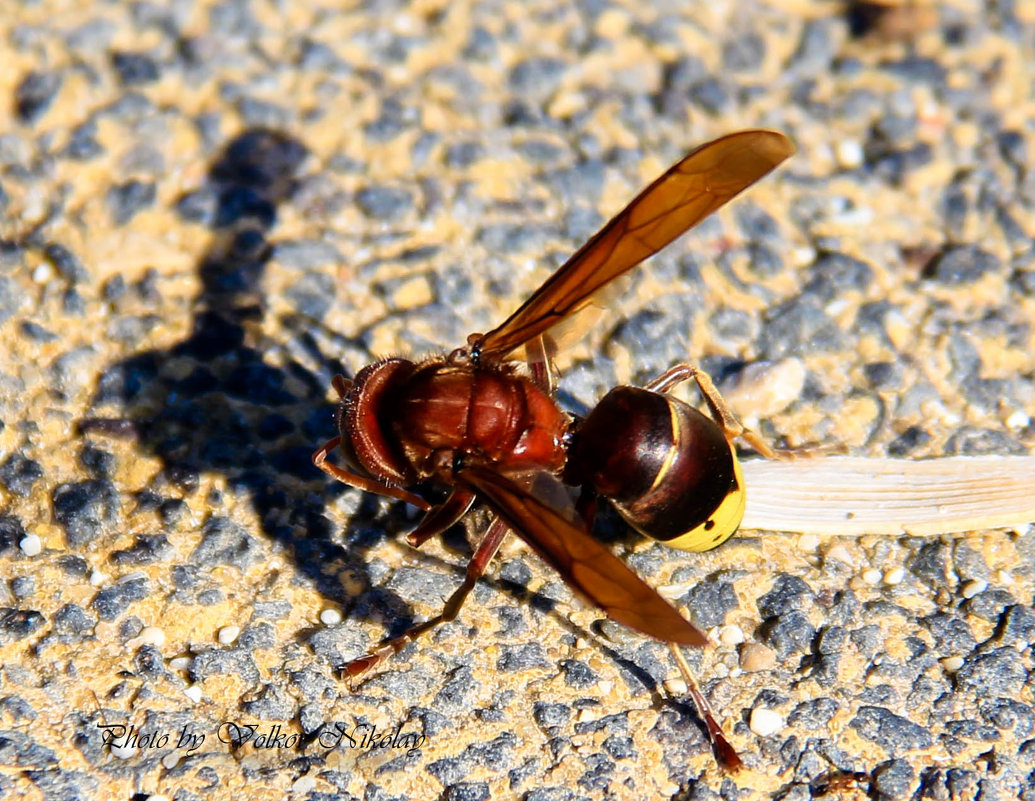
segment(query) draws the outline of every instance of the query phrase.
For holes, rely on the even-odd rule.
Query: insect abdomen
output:
[[[715,547],[729,537],[738,527],[744,511],[743,481],[734,451],[718,425],[694,408],[670,396],[634,387],[618,387],[607,394],[577,429],[565,480],[586,485],[610,500],[626,521],[640,533],[680,549],[702,551]]]

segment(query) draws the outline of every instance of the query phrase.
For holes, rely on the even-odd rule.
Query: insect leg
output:
[[[332,385],[341,399],[344,399],[353,382],[340,374],[336,374],[332,379]]]
[[[425,500],[419,496],[403,489],[385,484],[374,479],[345,469],[326,460],[329,453],[339,446],[342,437],[337,436],[327,442],[313,454],[312,458],[314,465],[335,479],[355,488],[401,500],[425,511],[431,510],[431,505]]]
[[[595,491],[588,485],[584,485],[581,489],[576,504],[576,512],[579,516],[586,524],[588,530],[592,531],[598,505],[598,497]]]
[[[670,649],[683,676],[698,714],[705,723],[708,735],[716,760],[723,769],[731,773],[738,771],[743,764],[736,751],[724,736],[721,728],[714,718],[711,708],[706,699],[699,689],[694,679],[690,668],[678,646],[674,643],[669,643]]]
[[[443,623],[454,620],[467,597],[485,571],[489,563],[499,548],[509,529],[498,517],[492,523],[474,553],[467,566],[464,580],[446,602],[442,612],[425,622],[415,626],[400,636],[391,640],[381,647],[367,654],[346,664],[342,670],[350,678],[357,678],[385,658],[400,651],[406,644]]]
[[[721,427],[726,438],[730,441],[740,437],[765,458],[782,458],[787,454],[773,450],[756,432],[745,427],[729,408],[708,374],[692,365],[684,363],[673,367],[647,384],[646,389],[660,393],[665,393],[679,384],[691,380],[695,381],[708,406],[714,420]]]
[[[79,433],[83,434],[94,432],[122,439],[140,440],[141,435],[140,426],[132,420],[121,418],[104,418],[88,417],[78,421],[77,428]]]
[[[468,490],[455,487],[443,503],[430,509],[425,515],[415,529],[407,535],[407,542],[414,547],[419,547],[430,538],[445,531],[460,520],[472,506],[476,495]]]

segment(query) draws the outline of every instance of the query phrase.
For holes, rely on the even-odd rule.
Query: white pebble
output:
[[[686,694],[688,690],[688,687],[685,681],[682,677],[671,677],[663,681],[664,690],[671,695],[677,696]]]
[[[196,703],[200,702],[202,695],[201,687],[197,684],[192,684],[184,689],[184,693],[192,702]]]
[[[950,674],[955,673],[964,665],[964,659],[959,656],[952,656],[941,659],[940,662],[944,669]]]
[[[905,579],[905,570],[899,566],[888,571],[883,578],[886,585],[892,586],[900,584]]]
[[[218,631],[217,636],[218,642],[224,645],[229,645],[236,641],[241,632],[240,627],[233,625],[223,627]]]
[[[746,642],[746,636],[742,628],[738,625],[723,625],[719,630],[719,642],[726,647],[732,647]]]
[[[319,616],[320,621],[326,626],[335,626],[341,623],[343,618],[340,610],[333,608],[327,608],[322,610]]]
[[[672,600],[680,598],[695,586],[695,582],[690,581],[674,584],[667,584],[659,585],[655,588],[657,593],[668,600]]]
[[[804,267],[813,263],[817,257],[817,252],[812,246],[799,246],[791,249],[790,258],[793,267]]]
[[[870,568],[863,571],[862,578],[866,583],[873,585],[879,584],[883,577],[882,572],[875,568]]]
[[[1031,422],[1031,418],[1022,410],[1017,410],[1007,417],[1005,424],[1011,429],[1017,430],[1026,428]]]
[[[579,709],[575,717],[576,721],[581,723],[597,721],[601,715],[599,710],[588,707],[584,707]]]
[[[44,284],[53,278],[55,274],[53,266],[48,262],[41,262],[35,269],[32,274],[33,281],[37,283]]]
[[[781,730],[785,724],[782,715],[776,711],[761,707],[752,710],[749,722],[749,726],[752,732],[761,737],[769,736]]]
[[[166,636],[163,630],[155,626],[146,626],[141,630],[136,639],[142,644],[157,646],[163,645],[166,640]]]
[[[178,657],[174,657],[168,660],[168,667],[172,670],[180,671],[188,669],[192,661],[191,657],[180,656]]]
[[[826,549],[823,555],[824,562],[836,561],[846,565],[851,565],[855,561],[849,549],[840,543],[835,543]]]
[[[854,139],[843,139],[836,144],[836,157],[840,166],[846,169],[855,169],[862,165],[865,157],[863,149],[860,143]]]
[[[98,587],[104,584],[108,578],[107,574],[97,569],[91,571],[89,578],[89,582],[93,587]]]
[[[110,748],[110,753],[115,757],[123,760],[132,758],[136,755],[138,750],[137,747],[128,744],[130,737],[123,738],[126,744],[116,745],[112,745]]]
[[[298,778],[291,786],[291,793],[300,794],[308,795],[316,788],[316,780],[314,776],[306,775]]]
[[[42,552],[42,542],[40,537],[35,534],[30,534],[22,538],[19,543],[19,547],[26,556],[35,556]]]
[[[962,596],[966,599],[971,599],[984,592],[988,586],[988,582],[984,580],[969,580],[962,585],[961,592]]]

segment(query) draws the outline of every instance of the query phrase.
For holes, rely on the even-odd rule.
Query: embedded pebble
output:
[[[718,640],[723,646],[732,647],[744,643],[746,639],[746,635],[741,627],[737,625],[726,625],[719,628],[718,633]]]
[[[127,642],[127,647],[136,648],[145,645],[159,647],[165,643],[166,639],[165,633],[161,628],[153,626],[145,626],[135,637]]]
[[[966,599],[974,598],[984,592],[988,587],[988,582],[980,579],[965,581],[961,588],[961,595]]]
[[[299,0],[287,28],[274,3],[218,2],[184,28],[183,3],[83,4],[71,18],[58,0],[32,0],[0,13],[0,41],[13,45],[8,125],[0,134],[0,211],[17,225],[0,241],[0,323],[6,323],[0,413],[0,455],[0,597],[4,669],[4,755],[49,797],[148,795],[152,762],[205,787],[211,768],[174,753],[94,753],[94,719],[60,731],[45,723],[48,708],[77,709],[76,694],[95,693],[106,709],[159,698],[161,725],[190,720],[214,742],[215,721],[228,710],[299,721],[310,734],[331,714],[350,720],[407,720],[428,735],[428,750],[335,750],[322,772],[292,775],[291,750],[220,761],[216,801],[259,774],[278,798],[333,792],[406,798],[416,776],[432,775],[443,798],[612,794],[634,774],[659,796],[712,764],[692,716],[650,701],[669,664],[663,647],[613,624],[592,625],[557,576],[507,542],[500,561],[525,568],[490,569],[457,619],[378,667],[357,693],[348,693],[334,668],[442,608],[471,552],[458,528],[412,555],[396,538],[421,512],[334,484],[311,465],[312,449],[336,434],[330,378],[390,355],[419,359],[461,346],[470,330],[491,331],[628,199],[688,148],[739,126],[780,128],[796,142],[796,156],[630,275],[630,291],[607,298],[606,322],[560,354],[560,403],[579,415],[614,384],[643,383],[681,360],[702,364],[736,415],[776,447],[813,442],[872,458],[1030,452],[1035,342],[1035,182],[1032,169],[1031,18],[1024,3],[957,3],[929,28],[875,38],[887,21],[859,19],[861,3],[816,3],[804,21],[776,3],[736,19],[706,4],[579,3],[578,12],[536,13],[530,4],[365,3],[341,20]],[[722,647],[705,653],[701,682],[730,732],[746,707],[753,733],[774,738],[747,752],[757,770],[724,780],[724,796],[808,796],[807,777],[828,764],[873,767],[876,796],[907,799],[925,775],[933,744],[949,755],[932,791],[971,797],[1025,786],[1025,759],[1002,760],[990,777],[968,763],[987,750],[1023,756],[1030,734],[1033,526],[1018,529],[962,539],[908,537],[841,538],[747,533],[693,558],[661,547],[622,556]],[[551,722],[549,759],[521,728]],[[124,425],[78,427],[91,414],[125,416]],[[610,547],[623,537],[605,512],[597,520]],[[233,626],[244,586],[254,622]],[[76,765],[62,758],[67,741],[86,744]],[[52,663],[74,680],[40,683]],[[679,391],[706,411],[692,385]]]
[[[131,738],[125,737],[119,740],[117,744],[110,745],[109,748],[111,755],[119,759],[125,760],[133,758],[137,754],[139,749],[135,746],[131,744]]]
[[[1008,416],[1005,422],[1006,426],[1015,430],[1019,430],[1027,428],[1032,422],[1031,418],[1022,410],[1016,410]]]
[[[757,362],[749,365],[739,372],[733,382],[724,392],[725,401],[746,419],[754,417],[767,417],[777,414],[801,397],[806,375],[805,362],[795,357],[790,357],[774,362]]]
[[[838,542],[826,549],[823,555],[824,561],[836,561],[848,565],[853,564],[855,560],[851,551],[843,544]]]
[[[775,711],[763,707],[759,707],[752,710],[749,721],[749,727],[753,733],[761,737],[766,737],[775,734],[783,729],[784,725],[784,719],[782,715]]]
[[[842,139],[835,146],[835,151],[838,163],[842,168],[849,169],[855,169],[861,166],[865,160],[865,156],[862,146],[857,139]]]
[[[816,261],[817,255],[816,249],[810,246],[801,245],[791,249],[790,256],[790,260],[793,266],[797,268],[801,268],[811,264]]]
[[[867,583],[873,585],[879,584],[883,578],[883,574],[879,569],[873,568],[867,568],[861,575],[862,579]]]
[[[904,579],[906,574],[904,568],[897,567],[885,572],[883,579],[884,583],[889,586],[894,586],[900,584]]]
[[[956,656],[941,658],[940,663],[949,674],[958,672],[963,665],[965,660],[962,657]]]
[[[748,643],[741,649],[740,654],[739,666],[745,672],[754,672],[772,670],[776,664],[776,651],[760,643]]]

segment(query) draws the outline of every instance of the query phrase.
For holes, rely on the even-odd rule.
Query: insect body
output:
[[[500,470],[535,465],[556,473],[565,462],[564,438],[570,421],[549,396],[530,379],[503,368],[487,369],[441,361],[418,364],[402,359],[390,359],[363,369],[344,398],[342,426],[363,469],[381,481],[408,487],[431,478],[445,483],[454,479],[454,460],[458,454],[473,455]]]
[[[575,420],[554,401],[550,354],[556,350],[559,332],[599,291],[776,167],[794,151],[782,134],[757,130],[728,135],[696,149],[657,179],[566,262],[510,318],[488,334],[471,334],[465,348],[419,363],[394,357],[363,368],[351,382],[337,376],[339,434],[314,453],[314,463],[331,476],[355,487],[404,500],[426,511],[408,541],[417,546],[456,523],[478,499],[497,515],[469,561],[464,581],[448,600],[442,613],[344,667],[349,676],[358,676],[386,656],[456,614],[508,532],[513,531],[560,573],[567,583],[618,622],[669,644],[704,645],[708,638],[589,534],[597,497],[604,497],[638,531],[682,549],[707,550],[733,534],[744,511],[743,480],[732,443],[739,436],[765,455],[773,452],[730,413],[708,377],[690,365],[678,365],[642,388],[620,386],[608,393],[584,420]],[[694,379],[712,413],[710,418],[667,394],[675,385]],[[716,747],[730,766],[739,763],[695,688],[691,687]],[[449,489],[446,499],[434,507],[413,489],[429,483]],[[577,507],[572,510],[564,484],[582,488]],[[349,469],[326,461],[334,449],[340,449]],[[515,358],[524,355],[528,373],[519,371]]]

